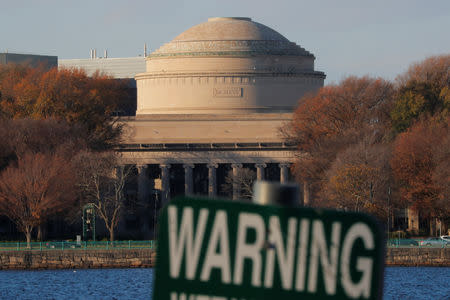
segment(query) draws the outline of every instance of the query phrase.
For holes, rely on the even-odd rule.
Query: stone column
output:
[[[147,176],[147,169],[148,169],[147,165],[136,165],[136,168],[138,172],[138,188],[137,195],[138,200],[140,203],[144,203],[148,201],[149,193],[149,182]]]
[[[192,195],[194,191],[193,172],[194,165],[192,164],[185,164],[183,165],[185,172],[185,195]]]
[[[244,166],[241,164],[232,164],[231,167],[232,167],[233,179],[233,194],[232,199],[235,200],[239,199],[240,195],[240,185],[238,179],[240,169]]]
[[[161,201],[162,205],[165,205],[170,199],[170,165],[168,164],[162,164],[160,165],[161,173]]]
[[[215,197],[217,194],[217,186],[216,169],[218,168],[218,164],[207,164],[208,172],[208,193],[209,197]]]
[[[255,167],[257,171],[257,180],[264,180],[265,178],[264,179],[265,172],[264,172],[266,167],[268,166],[264,163],[258,163],[260,164],[255,164]]]
[[[148,178],[148,166],[145,164],[141,165],[135,165],[138,172],[137,201],[138,199],[139,206],[143,207],[147,207],[149,204],[150,192],[153,187],[150,182]],[[140,230],[142,234],[146,237],[150,237],[149,222],[149,217],[145,211],[146,210],[137,210],[136,212],[139,218],[140,226]]]
[[[279,164],[280,170],[280,183],[284,183],[288,182],[289,178],[289,164],[287,163],[281,163]]]

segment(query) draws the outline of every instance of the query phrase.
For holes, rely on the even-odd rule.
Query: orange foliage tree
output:
[[[13,176],[25,176],[26,171],[25,166],[27,162],[32,161],[31,168],[42,166],[37,163],[43,163],[53,157],[59,161],[64,160],[66,164],[69,164],[73,156],[80,150],[85,148],[85,139],[83,138],[84,130],[75,126],[70,126],[65,122],[52,119],[38,120],[25,119],[23,120],[4,120],[0,121],[0,141],[0,171],[6,174],[13,173]],[[22,189],[29,181],[20,183],[8,192],[4,191],[3,195],[11,199],[3,199],[3,208],[0,212],[8,216],[7,212],[17,212],[20,208],[21,202],[16,201],[18,196],[18,188]],[[46,221],[55,212],[51,210],[42,210],[38,218],[34,219],[34,226],[38,226],[38,239],[42,238],[42,226]],[[58,181],[49,181],[48,185],[57,185]],[[41,185],[35,185],[36,189],[36,193],[39,193]],[[36,162],[30,158],[36,155]],[[17,223],[17,218],[10,218],[15,222]],[[21,224],[21,230],[27,230]],[[5,181],[10,184],[15,184],[11,181]],[[73,176],[69,181],[74,182]],[[40,182],[39,179],[35,178],[36,182]],[[19,181],[17,177],[13,180]],[[56,198],[56,205],[59,205]],[[27,188],[31,188],[30,184]],[[47,202],[45,205],[49,206]]]
[[[122,128],[115,123],[116,118],[114,116],[122,100],[126,98],[124,82],[111,79],[113,78],[97,73],[90,77],[81,69],[56,69],[46,70],[42,68],[22,68],[18,66],[14,67],[10,66],[0,70],[0,109],[4,117],[18,119],[24,118],[41,119],[53,118],[64,120],[69,124],[83,127],[87,134],[87,142],[91,148],[101,150],[111,148],[118,140]]]
[[[69,158],[73,156],[78,151],[86,147],[86,134],[82,127],[75,126],[71,126],[64,121],[52,119],[40,120],[20,119],[18,120],[0,120],[0,139],[2,142],[0,145],[0,171],[13,162],[28,154],[35,154],[40,153],[53,154],[58,150]]]
[[[443,197],[445,189],[449,182],[448,174],[448,170],[442,168],[448,165],[448,150],[442,150],[442,147],[448,146],[450,117],[444,122],[437,123],[433,120],[422,121],[418,123],[405,132],[399,135],[396,139],[391,163],[395,178],[397,179],[400,189],[400,196],[414,209],[420,212],[421,217],[429,218],[432,217],[442,217],[448,214],[448,198],[446,198],[446,206],[442,204]]]
[[[389,145],[383,144],[374,144],[368,138],[358,144],[351,146],[344,151],[338,154],[336,159],[326,173],[326,184],[321,192],[323,195],[338,207],[345,210],[362,211],[370,213],[383,219],[387,217],[399,204],[394,201],[390,198],[391,182],[391,171],[389,165],[390,153],[390,149]]]
[[[389,114],[391,102],[394,92],[392,84],[382,79],[349,77],[337,85],[326,86],[320,89],[317,94],[304,97],[300,101],[299,106],[294,114],[292,123],[283,130],[289,140],[298,146],[298,156],[294,168],[294,173],[299,181],[312,184],[316,202],[321,200],[317,191],[322,189],[326,183],[325,174],[338,153],[357,143],[366,136],[377,136],[377,141],[382,138],[389,123]]]
[[[30,247],[31,235],[34,228],[44,222],[48,216],[62,211],[73,203],[76,199],[76,188],[73,179],[71,163],[60,154],[36,154],[28,153],[21,157],[16,163],[9,166],[0,174],[0,212],[15,222],[19,230],[25,234],[28,247]]]

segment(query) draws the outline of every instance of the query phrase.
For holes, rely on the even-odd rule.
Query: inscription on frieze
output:
[[[213,96],[216,97],[234,97],[238,98],[242,97],[243,92],[243,88],[239,87],[215,87],[217,88],[213,88]]]

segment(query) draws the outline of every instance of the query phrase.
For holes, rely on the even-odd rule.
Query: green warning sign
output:
[[[160,221],[153,299],[188,300],[259,299],[381,299],[384,262],[384,245],[382,232],[375,220],[364,214],[305,208],[291,208],[206,199],[179,198],[169,203],[163,210]]]

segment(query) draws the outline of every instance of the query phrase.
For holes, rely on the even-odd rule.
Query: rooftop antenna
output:
[[[144,44],[144,57],[148,56],[147,55],[147,46],[145,42]]]
[[[106,48],[104,51],[104,58],[107,58],[108,57],[107,50]]]

